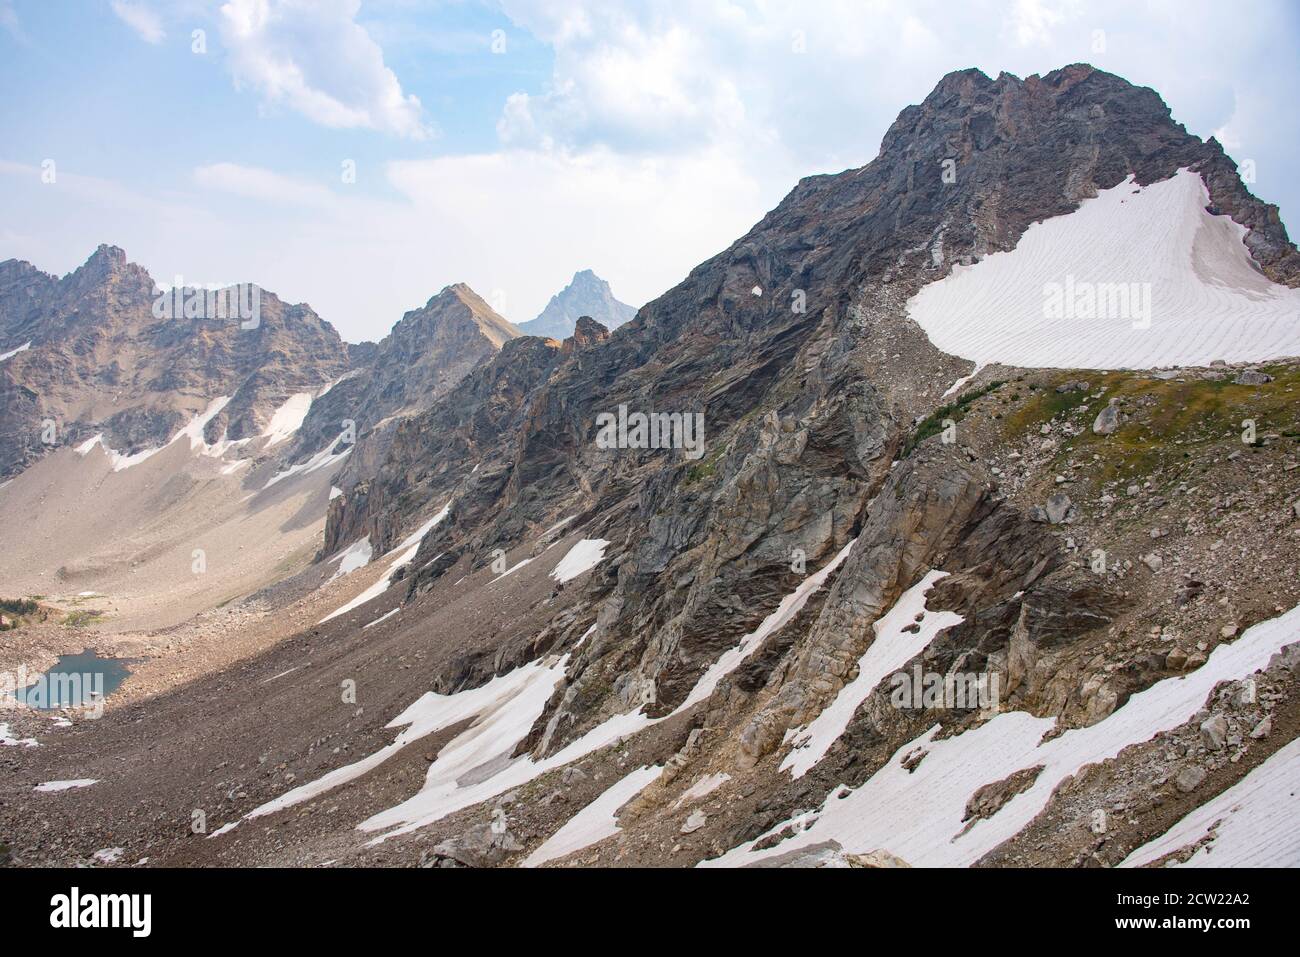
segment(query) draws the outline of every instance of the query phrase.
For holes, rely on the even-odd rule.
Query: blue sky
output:
[[[1024,76],[1082,60],[1157,89],[1193,133],[1219,136],[1234,159],[1255,161],[1255,194],[1280,205],[1284,221],[1300,219],[1300,187],[1292,173],[1300,144],[1300,115],[1291,102],[1300,77],[1300,4],[1257,2],[1235,13],[1216,2],[1129,3],[1075,0],[979,0],[961,5],[923,0],[715,0],[174,0],[0,0],[0,258],[19,257],[60,274],[76,267],[101,241],[118,244],[162,282],[256,282],[292,301],[307,301],[351,340],[376,337],[446,284],[466,280],[516,323],[532,318],[577,269],[594,268],[622,299],[638,305],[663,291],[762,217],[801,176],[862,165],[876,155],[881,135],[903,106],[921,100],[943,73],[970,66]],[[44,162],[53,160],[54,182],[41,181]],[[203,31],[204,51],[193,52],[195,30]],[[355,165],[355,181],[344,182],[345,162]]]

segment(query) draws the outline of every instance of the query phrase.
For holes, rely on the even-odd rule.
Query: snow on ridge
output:
[[[0,354],[0,362],[4,361],[19,353],[29,350],[33,342],[29,341],[11,350],[1,353]]]
[[[230,400],[231,396],[223,396],[212,399],[202,413],[197,413],[163,446],[145,449],[129,455],[125,455],[108,447],[104,440],[102,432],[75,447],[74,452],[85,457],[98,443],[109,457],[113,472],[119,472],[128,469],[147,460],[183,438],[188,438],[190,451],[198,451],[202,454],[220,457],[229,447],[243,443],[223,440],[214,445],[208,445],[204,437],[204,431],[207,425],[225,406]]]
[[[946,278],[923,286],[907,305],[908,312],[939,349],[983,365],[996,362],[1025,367],[1142,369],[1173,365],[1208,365],[1211,361],[1248,362],[1300,355],[1300,291],[1270,282],[1257,268],[1243,240],[1247,230],[1226,216],[1213,216],[1205,210],[1210,196],[1199,174],[1183,169],[1169,179],[1138,188],[1133,177],[1084,201],[1075,211],[1030,225],[1013,250],[991,254],[972,266],[956,266]]]
[[[566,583],[593,568],[603,560],[605,551],[610,542],[602,539],[584,539],[575,544],[551,572],[551,577],[562,583]]]
[[[351,446],[340,454],[333,451],[343,439],[341,435],[335,438],[326,448],[318,452],[305,462],[294,465],[271,476],[263,487],[263,491],[283,480],[298,474],[308,474],[323,468],[327,468],[348,455],[352,450]]]
[[[755,852],[753,845],[784,827],[787,822],[701,866],[735,866],[828,840],[838,841],[849,854],[884,849],[915,866],[969,866],[1028,825],[1047,805],[1057,786],[1082,768],[1112,758],[1129,745],[1142,743],[1191,719],[1219,681],[1241,679],[1266,666],[1274,653],[1293,641],[1300,624],[1299,605],[1281,616],[1255,624],[1231,643],[1217,646],[1205,664],[1190,674],[1165,679],[1136,694],[1102,721],[1043,740],[1057,721],[1020,711],[1003,712],[980,726],[949,738],[936,739],[939,724],[900,747],[886,764],[856,789],[838,788],[830,794],[809,825],[774,847]],[[962,822],[969,799],[982,787],[1041,764],[1043,769],[1032,784],[985,820]],[[927,753],[910,771],[902,766],[903,759],[919,749]]]
[[[794,748],[781,763],[780,770],[791,770],[794,778],[800,778],[817,764],[847,728],[858,708],[880,684],[927,647],[941,631],[965,621],[964,617],[948,611],[930,612],[926,609],[926,592],[949,573],[932,570],[899,597],[894,604],[873,626],[874,638],[859,660],[857,678],[842,687],[834,700],[805,728],[793,734]],[[918,633],[908,632],[918,613],[925,613]]]
[[[1145,866],[1173,852],[1211,838],[1178,867],[1300,867],[1300,830],[1294,826],[1300,811],[1300,739],[1295,739],[1265,760],[1234,785],[1187,814],[1162,835],[1135,850],[1117,866],[1124,868]]]

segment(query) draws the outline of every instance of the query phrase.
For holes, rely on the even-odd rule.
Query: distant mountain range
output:
[[[570,283],[559,293],[552,297],[545,309],[533,320],[520,324],[519,329],[524,335],[537,335],[563,340],[573,334],[577,320],[583,316],[591,317],[611,331],[634,318],[637,309],[615,298],[607,281],[599,277],[590,268],[576,273]]]

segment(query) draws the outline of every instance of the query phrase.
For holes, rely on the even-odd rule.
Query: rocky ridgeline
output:
[[[999,497],[997,476],[967,470],[951,455],[914,455],[889,472],[914,420],[933,410],[963,365],[935,350],[905,317],[903,305],[914,291],[960,262],[1013,247],[1029,223],[1071,211],[1080,200],[1133,174],[1148,183],[1187,167],[1206,171],[1215,204],[1258,226],[1252,246],[1262,269],[1293,283],[1296,257],[1270,208],[1248,196],[1216,142],[1204,143],[1177,125],[1156,93],[1088,67],[1072,66],[1040,78],[988,77],[972,69],[947,76],[920,106],[906,108],[884,138],[880,157],[862,169],[806,179],[749,233],[643,310],[633,328],[552,365],[528,349],[505,352],[467,377],[465,391],[474,396],[507,379],[519,387],[491,392],[492,421],[512,424],[489,442],[469,437],[483,419],[458,391],[403,428],[373,478],[331,512],[327,541],[344,542],[365,529],[411,527],[395,513],[404,501],[414,513],[454,499],[453,517],[425,540],[421,557],[468,553],[481,562],[491,548],[517,544],[529,526],[574,513],[599,517],[589,533],[623,543],[612,570],[588,584],[592,601],[605,601],[598,635],[583,646],[547,716],[539,747],[552,751],[602,719],[652,699],[660,712],[677,705],[705,668],[799,582],[789,557],[797,551],[816,569],[853,537],[865,534],[833,588],[822,617],[773,672],[767,702],[740,738],[747,761],[758,761],[833,694],[870,637],[869,624],[928,566],[963,571],[953,556],[970,550],[972,565],[990,564],[972,549]],[[592,440],[596,415],[625,403],[631,408],[704,412],[708,430],[706,456],[696,463],[679,454],[599,449]],[[1041,568],[1026,582],[1022,556],[1043,549],[1046,532],[1021,527],[1022,548],[979,589],[980,601],[1001,602],[1018,589],[1050,619],[1060,601],[1090,602],[1072,591],[1044,598],[1029,586],[1051,587]],[[1027,517],[1063,520],[1070,506],[1058,498]],[[416,592],[446,564],[441,562],[410,577]],[[1101,610],[1076,622],[1103,625],[1108,616]],[[955,160],[955,183],[941,176],[948,159]],[[891,507],[910,488],[907,508]]]

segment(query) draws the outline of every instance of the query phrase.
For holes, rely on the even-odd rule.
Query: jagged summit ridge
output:
[[[562,340],[573,334],[576,322],[582,316],[591,317],[611,331],[632,319],[636,313],[636,308],[619,301],[614,297],[608,282],[598,276],[590,268],[576,272],[568,285],[559,293],[553,296],[541,313],[534,319],[520,325],[521,332],[530,335],[539,335]]]

